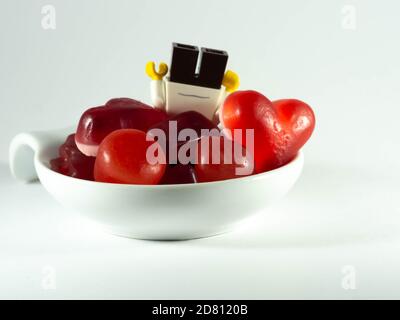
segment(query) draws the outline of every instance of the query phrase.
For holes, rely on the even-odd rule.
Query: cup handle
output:
[[[64,129],[49,131],[40,131],[20,133],[13,138],[10,144],[9,151],[9,160],[11,172],[15,179],[25,182],[29,182],[37,180],[37,175],[34,163],[35,157],[39,156],[44,149],[51,145],[65,140],[68,134],[75,131],[75,128],[69,127]]]
[[[34,156],[40,152],[42,145],[43,138],[44,136],[42,132],[28,132],[26,133],[21,133],[15,136],[12,140],[9,149],[9,157],[10,169],[13,176],[18,180],[26,182],[30,182],[36,180],[37,178],[36,170],[34,164]]]

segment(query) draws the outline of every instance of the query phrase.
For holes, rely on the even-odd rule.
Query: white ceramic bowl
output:
[[[33,181],[38,177],[45,188],[54,198],[64,206],[74,210],[105,227],[110,233],[135,238],[161,240],[180,240],[211,236],[231,230],[239,223],[253,214],[265,209],[273,202],[284,196],[292,187],[300,175],[303,165],[303,156],[301,152],[287,165],[271,171],[247,177],[217,182],[180,185],[162,185],[150,186],[101,183],[77,179],[62,175],[49,169],[49,161],[56,156],[58,147],[74,129],[70,128],[61,130],[44,132],[21,133],[12,140],[10,147],[10,167],[15,178],[24,181]]]

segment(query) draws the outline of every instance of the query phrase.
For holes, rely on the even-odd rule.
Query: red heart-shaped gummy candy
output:
[[[224,128],[231,129],[243,129],[242,141],[236,141],[247,147],[248,142],[246,142],[244,133],[245,129],[254,129],[254,150],[255,172],[258,173],[274,169],[285,164],[294,158],[298,151],[306,142],[312,134],[315,124],[315,116],[310,106],[300,100],[292,99],[285,99],[272,102],[267,98],[261,94],[255,91],[237,91],[227,97],[220,111],[220,120]]]

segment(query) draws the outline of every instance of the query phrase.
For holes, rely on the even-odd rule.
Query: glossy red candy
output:
[[[202,138],[197,142],[196,151],[196,158],[195,171],[199,182],[206,182],[217,181],[241,177],[251,175],[254,169],[254,165],[253,156],[247,152],[241,145],[225,137],[211,136],[207,136]]]
[[[144,104],[141,102],[140,101],[129,98],[121,97],[123,98],[113,98],[106,102],[105,106],[108,107],[142,107]]]
[[[215,129],[219,128],[212,122],[201,114],[195,111],[187,111],[171,117],[151,127],[151,129],[155,128],[162,129],[165,133],[168,140],[169,134],[170,122],[176,122],[177,133],[184,129],[193,129],[196,133],[199,138],[201,135],[201,130],[204,129],[208,130]]]
[[[173,148],[176,146],[177,153],[182,145],[189,141],[199,139],[202,135],[202,129],[207,130],[214,130],[211,133],[215,132],[219,134],[219,130],[217,126],[212,122],[201,114],[195,111],[188,111],[171,117],[157,124],[149,129],[161,129],[165,133],[166,141],[166,145],[165,151],[167,156],[167,160],[169,160],[169,147]],[[178,140],[180,133],[185,129],[193,129],[195,136],[192,140],[190,137],[181,137],[185,139],[183,142]]]
[[[162,179],[159,184],[181,184],[196,183],[197,181],[196,175],[193,167],[189,164],[185,165],[181,164],[178,164],[174,165],[167,165],[166,170]]]
[[[51,160],[50,161],[50,167],[52,170],[65,175],[69,175],[68,173],[68,169],[67,162],[65,159],[58,157]]]
[[[261,94],[255,91],[237,91],[228,96],[223,105],[220,112],[220,120],[223,127],[231,130],[236,129],[254,129],[254,145],[255,173],[271,170],[285,164],[294,158],[300,148],[302,147],[312,134],[315,124],[315,116],[310,106],[300,100],[290,99],[280,100],[273,102]],[[235,140],[246,147],[246,141],[243,136],[241,141]]]
[[[50,163],[51,169],[62,174],[77,178],[88,180],[94,180],[93,173],[95,158],[86,156],[80,152],[75,143],[75,135],[71,133],[67,138],[65,142],[59,147],[59,157],[51,160]]]
[[[94,172],[95,180],[101,182],[128,184],[158,184],[164,174],[166,165],[165,162],[165,156],[161,154],[162,161],[152,163],[153,159],[148,158],[147,152],[150,146],[158,142],[147,141],[145,132],[134,129],[121,129],[113,132],[106,137],[100,145],[95,164]]]
[[[85,155],[96,156],[99,145],[106,136],[112,132],[119,129],[137,129],[142,131],[146,131],[152,126],[167,118],[167,114],[163,111],[154,108],[135,100],[127,98],[113,99],[107,102],[106,106],[94,107],[85,111],[81,117],[77,128],[75,140],[78,147]]]

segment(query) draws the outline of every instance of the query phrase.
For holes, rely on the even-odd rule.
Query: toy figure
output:
[[[151,84],[151,98],[153,105],[157,108],[163,109],[170,114],[178,114],[190,110],[199,112],[209,119],[214,120],[216,112],[228,94],[237,90],[239,83],[239,78],[237,74],[229,70],[225,72],[228,56],[225,51],[217,50],[202,47],[200,52],[198,47],[184,44],[173,43],[173,47],[171,64],[169,76],[164,78],[168,71],[168,67],[165,63],[161,63],[157,72],[154,62],[148,62],[146,66],[146,73],[152,79]],[[199,53],[200,53],[200,59],[198,71],[196,69]]]

